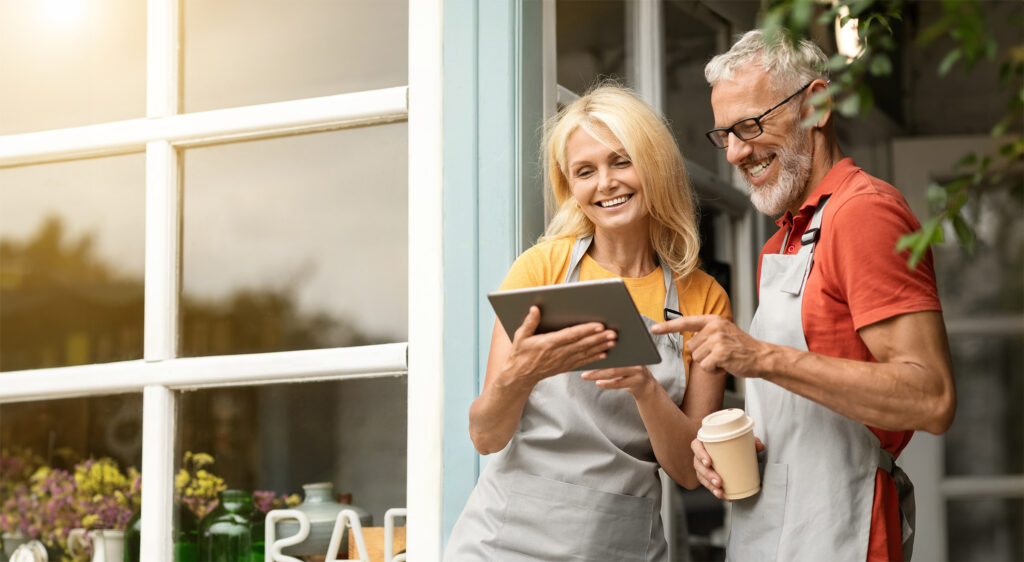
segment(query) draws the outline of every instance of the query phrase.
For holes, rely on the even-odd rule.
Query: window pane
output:
[[[1024,560],[1024,535],[1021,531],[1024,527],[1024,499],[987,499],[953,500],[947,501],[947,532],[949,561],[1008,562]]]
[[[139,393],[113,396],[5,404],[0,407],[0,532],[41,539],[50,549],[51,557],[66,545],[65,541],[70,528],[83,527],[83,520],[90,516],[96,527],[122,528],[140,505],[139,483],[136,479],[141,462],[142,397]],[[11,540],[6,549],[15,546]],[[52,469],[47,474],[41,468]]]
[[[626,6],[623,0],[559,0],[556,5],[557,45],[557,83],[581,95],[600,78],[610,78],[627,85],[625,32]]]
[[[277,497],[294,494],[302,496],[304,483],[332,482],[335,493],[350,496],[350,503],[371,512],[374,525],[382,526],[385,511],[391,507],[405,507],[407,378],[403,377],[383,377],[311,383],[216,389],[182,393],[179,412],[179,450],[183,456],[188,453],[207,453],[215,460],[206,469],[230,489],[272,491]]]
[[[407,231],[406,127],[405,123],[194,149],[185,153],[183,352],[186,356],[230,354],[346,346],[405,341],[407,337]]]
[[[279,0],[183,0],[185,33],[183,47],[184,109],[189,112],[241,105],[255,104],[397,86],[407,84],[407,45],[408,9],[406,0],[305,0],[298,2]]]
[[[950,476],[1017,474],[1024,473],[1024,411],[1021,407],[1024,402],[1024,380],[1019,374],[1024,371],[1024,359],[1021,352],[1024,347],[1024,337],[963,336],[952,338],[950,342],[956,376],[958,405],[954,423],[946,435],[946,474]]]
[[[713,172],[718,171],[720,151],[711,145],[704,133],[714,127],[714,118],[710,103],[710,89],[704,77],[704,66],[718,51],[718,38],[726,27],[696,3],[672,3],[666,2],[664,6],[665,46],[664,60],[665,112],[681,150],[685,157]]]
[[[146,3],[135,0],[82,0],[58,1],[0,0],[0,101],[0,135],[83,125],[115,120],[137,118],[145,116]]]
[[[142,357],[144,250],[144,188],[145,166],[143,154],[0,169],[0,369],[5,371],[137,359]]]
[[[1008,176],[1003,185],[985,191],[985,196],[973,199],[964,212],[977,232],[977,244],[973,254],[966,253],[956,241],[957,237],[951,228],[946,234],[947,243],[935,248],[938,283],[946,318],[998,316],[1010,314],[1024,314],[1024,221],[1019,220],[1024,214],[1024,189],[1024,176],[1016,174]]]

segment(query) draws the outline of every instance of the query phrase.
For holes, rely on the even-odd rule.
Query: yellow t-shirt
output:
[[[563,283],[568,271],[574,238],[563,238],[539,243],[526,251],[515,261],[500,288],[506,290]],[[715,314],[731,319],[731,309],[728,296],[722,287],[709,275],[698,269],[685,278],[676,281],[679,300],[679,312],[685,316]],[[645,316],[659,322],[664,320],[664,307],[666,295],[663,270],[658,266],[649,274],[641,278],[623,278],[629,292],[639,312]],[[601,266],[586,253],[581,260],[580,281],[619,277]],[[684,351],[684,359],[689,366],[689,352]]]

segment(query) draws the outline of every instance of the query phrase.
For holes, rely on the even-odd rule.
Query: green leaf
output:
[[[832,71],[844,69],[850,64],[846,56],[841,54],[836,54],[831,57],[828,62],[826,66],[827,69]]]
[[[891,61],[887,55],[883,53],[880,53],[871,58],[869,71],[872,76],[880,76],[892,74],[892,65]]]
[[[1024,139],[1015,139],[1017,140],[1002,144],[999,148],[999,154],[1005,158],[1010,159],[1019,158],[1024,152]]]
[[[994,125],[991,130],[990,136],[995,137],[1001,136],[1005,133],[1009,126],[1011,121],[1008,118],[1004,118]]]
[[[961,158],[954,166],[954,168],[960,168],[970,166],[977,162],[977,154],[974,152],[970,152]]]
[[[946,76],[957,61],[963,56],[963,52],[959,49],[955,49],[947,53],[938,66],[938,74],[941,76]]]
[[[948,193],[946,188],[936,183],[930,183],[926,190],[926,198],[930,205],[934,207],[940,207],[946,205],[948,198]]]
[[[792,11],[790,14],[791,28],[796,31],[802,32],[808,29],[813,11],[814,5],[813,0],[793,0]]]
[[[922,235],[921,231],[915,231],[915,232],[903,235],[898,240],[896,246],[896,252],[902,252],[916,245],[917,243],[917,239]]]
[[[941,226],[942,220],[946,216],[944,212],[926,220],[913,243],[911,247],[911,254],[908,259],[908,267],[914,269],[926,253],[929,247],[933,244],[942,243],[944,235]]]
[[[858,17],[865,11],[871,7],[875,2],[874,0],[854,0],[849,2],[850,12],[851,17]]]
[[[838,102],[837,109],[841,114],[847,117],[852,117],[857,115],[861,106],[861,102],[859,94],[856,92],[850,92],[848,95]]]
[[[969,254],[973,255],[975,247],[976,237],[975,232],[965,220],[960,213],[952,215],[952,223],[960,244]]]
[[[866,116],[870,111],[874,103],[874,95],[870,87],[865,83],[859,88],[860,106],[859,110],[861,116]]]
[[[825,114],[829,110],[826,108],[817,108],[812,114],[801,122],[802,127],[811,127],[815,125]]]

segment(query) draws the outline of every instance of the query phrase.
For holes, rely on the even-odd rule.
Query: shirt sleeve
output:
[[[823,260],[824,277],[829,283],[823,288],[836,298],[847,303],[856,329],[902,314],[930,310],[941,310],[935,282],[934,266],[931,252],[912,270],[908,265],[909,251],[897,252],[895,248],[900,237],[919,229],[920,225],[903,199],[886,193],[874,193],[859,194],[847,200],[835,211],[829,231],[832,235],[822,239],[829,252],[829,259]]]
[[[538,244],[525,251],[516,259],[498,290],[507,290],[548,285],[556,283],[557,273],[567,259],[566,250],[566,243],[563,239]]]
[[[711,281],[705,301],[703,314],[712,314],[721,316],[726,318],[732,320],[731,303],[728,295],[722,286],[715,281]]]

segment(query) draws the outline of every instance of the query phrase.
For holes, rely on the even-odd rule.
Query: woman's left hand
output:
[[[632,366],[588,371],[582,372],[581,379],[595,381],[596,385],[603,389],[624,389],[637,398],[649,391],[658,384],[647,367],[643,366]]]

